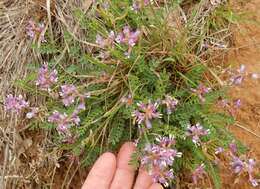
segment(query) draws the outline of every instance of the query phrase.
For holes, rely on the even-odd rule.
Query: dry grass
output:
[[[20,91],[14,86],[16,81],[26,76],[27,71],[27,65],[36,62],[43,62],[43,58],[35,51],[31,47],[31,42],[26,35],[25,28],[29,18],[33,18],[37,21],[43,21],[49,29],[51,37],[62,35],[64,25],[74,34],[75,38],[81,39],[80,32],[72,21],[72,7],[83,7],[86,11],[91,4],[91,1],[86,1],[81,4],[78,0],[73,1],[59,0],[55,1],[43,0],[2,0],[0,3],[0,85],[1,103],[5,95],[12,92],[20,95]],[[24,121],[19,121],[15,115],[7,116],[3,110],[2,104],[0,107],[0,172],[0,188],[38,188],[43,187],[52,188],[53,181],[56,177],[56,171],[59,166],[58,161],[63,153],[54,148],[52,143],[49,139],[50,134],[46,131],[34,131],[26,129],[27,125]],[[36,99],[33,97],[27,97],[36,104],[41,104],[43,99]],[[60,184],[66,188],[72,180],[69,178]],[[34,41],[39,46],[41,45],[40,41]]]

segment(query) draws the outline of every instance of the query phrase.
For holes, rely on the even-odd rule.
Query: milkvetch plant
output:
[[[46,61],[44,65],[36,65],[32,74],[22,82],[18,82],[19,86],[40,97],[45,98],[46,102],[42,107],[31,107],[24,97],[10,94],[6,97],[4,105],[7,111],[13,111],[21,116],[25,115],[32,126],[53,130],[53,139],[60,148],[66,152],[78,157],[82,165],[89,166],[93,163],[100,153],[109,150],[116,151],[122,143],[129,140],[136,141],[137,149],[131,161],[132,165],[144,167],[152,177],[155,182],[159,182],[166,187],[173,187],[185,172],[190,176],[190,183],[196,187],[207,174],[214,183],[215,188],[221,188],[221,183],[216,162],[217,157],[229,149],[229,144],[233,139],[230,133],[225,129],[225,125],[233,123],[234,119],[223,112],[219,112],[214,109],[216,104],[226,109],[233,116],[233,109],[240,107],[240,101],[227,101],[223,89],[219,88],[209,71],[212,67],[207,62],[207,57],[212,55],[211,47],[203,48],[204,44],[214,33],[220,31],[227,20],[222,13],[221,23],[217,22],[213,24],[214,14],[226,12],[224,4],[220,1],[201,1],[188,9],[181,1],[122,1],[98,1],[92,4],[91,9],[87,14],[80,10],[75,10],[74,17],[85,37],[86,41],[80,40],[70,31],[65,31],[59,40],[50,41],[46,33],[46,41],[39,50]],[[247,168],[243,170],[249,174],[251,184],[256,186],[258,182],[255,178],[252,169],[254,162],[250,160],[241,163],[237,154],[235,159],[232,153],[227,153],[235,173],[242,172],[242,166]],[[232,75],[231,83],[241,83],[244,72],[244,67]],[[45,53],[43,49],[49,45],[55,48]],[[32,22],[27,31],[33,36],[33,27]],[[201,23],[201,17],[205,22]]]

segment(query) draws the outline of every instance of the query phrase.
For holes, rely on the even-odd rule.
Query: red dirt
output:
[[[260,8],[260,0],[254,0],[247,4],[243,9],[249,12],[250,11],[251,16],[249,24],[241,24],[238,31],[235,32],[235,45],[240,49],[235,50],[230,52],[228,59],[230,63],[234,63],[238,65],[244,64],[248,72],[260,73]],[[244,126],[252,131],[256,134],[260,135],[260,82],[250,79],[246,79],[242,86],[234,87],[229,93],[235,98],[240,98],[242,102],[242,108],[238,113],[237,118],[241,123]],[[235,135],[239,139],[246,144],[252,149],[254,149],[255,155],[260,158],[260,139],[245,131],[235,127],[231,127],[231,129]],[[244,46],[248,46],[244,48],[239,48]]]
[[[228,56],[228,63],[233,65],[237,67],[242,64],[244,64],[248,73],[260,73],[260,4],[260,0],[251,0],[243,6],[238,5],[237,1],[234,1],[234,6],[247,14],[250,18],[246,19],[247,23],[243,23],[239,25],[238,29],[234,33],[235,50],[231,51]],[[256,134],[256,135],[260,136],[260,81],[250,79],[246,79],[241,86],[233,87],[230,91],[230,95],[235,99],[241,99],[242,104],[241,108],[237,114],[236,117],[240,125]],[[250,151],[250,157],[260,160],[260,139],[247,131],[234,125],[229,127],[229,128],[238,140],[239,140],[248,147]],[[224,181],[223,185],[223,189],[248,189],[252,188],[248,182],[246,178],[242,179],[236,184],[231,184],[235,181],[231,177],[229,171],[225,171],[222,175]]]

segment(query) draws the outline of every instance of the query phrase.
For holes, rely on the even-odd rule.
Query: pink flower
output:
[[[168,95],[167,94],[164,100],[162,100],[162,104],[166,105],[167,110],[167,114],[171,114],[173,110],[175,110],[178,103],[178,100],[175,99]]]
[[[74,103],[75,102],[75,98],[80,95],[79,94],[77,88],[77,87],[71,84],[67,85],[62,85],[61,88],[60,96],[63,98],[62,101],[65,106],[68,106]]]
[[[45,26],[44,23],[38,23],[38,24],[34,21],[31,19],[28,22],[28,24],[26,28],[26,32],[28,36],[32,39],[36,39],[34,38],[38,35],[40,38],[41,42],[46,42],[43,31],[44,31]]]
[[[219,105],[223,108],[227,110],[232,116],[234,116],[236,112],[241,106],[241,99],[237,99],[232,101],[230,101],[226,99],[223,99],[219,101]]]
[[[199,86],[195,89],[192,88],[191,91],[198,96],[201,101],[204,102],[205,102],[205,100],[204,96],[211,91],[211,88],[209,88],[203,85],[204,84],[199,84]]]
[[[9,94],[5,99],[4,106],[6,111],[9,111],[14,112],[18,114],[19,114],[25,109],[29,107],[29,103],[23,99],[22,95],[16,96],[11,95],[13,94]]]
[[[240,158],[236,157],[234,157],[231,163],[231,167],[233,171],[233,172],[237,174],[243,171],[244,167],[244,163]]]
[[[240,67],[236,72],[237,73],[233,73],[235,74],[230,78],[231,84],[240,85],[244,79],[245,75],[246,75],[245,70],[245,65],[243,64],[241,64]]]
[[[32,110],[26,114],[26,118],[31,119],[34,117],[35,117],[35,115],[39,112],[39,108],[35,107],[31,107],[33,108],[29,108]]]
[[[55,84],[58,80],[57,74],[57,70],[54,70],[56,69],[50,71],[48,70],[48,66],[49,65],[45,64],[39,69],[38,76],[38,77],[36,81],[36,85],[39,86],[40,89],[50,91],[53,84]]]
[[[85,105],[82,103],[75,108],[75,109],[73,113],[69,116],[65,113],[61,113],[57,111],[54,111],[52,115],[48,117],[48,122],[53,123],[57,125],[57,130],[62,133],[69,133],[69,130],[71,126],[75,125],[79,125],[80,123],[80,119],[78,115],[81,112],[79,111],[85,110]]]
[[[200,145],[201,142],[200,137],[205,136],[209,134],[209,130],[207,128],[207,130],[202,127],[198,122],[196,125],[189,126],[187,129],[187,131],[186,135],[192,138],[193,143],[197,145]]]
[[[144,6],[150,5],[148,4],[152,1],[150,0],[141,0],[141,3],[140,0],[138,2],[137,0],[133,2],[132,9],[133,10],[137,12],[138,11]]]
[[[237,149],[237,145],[236,144],[232,142],[232,143],[229,144],[229,148],[231,153],[233,154],[231,155],[236,155],[238,150]]]
[[[158,144],[146,144],[145,148],[143,150],[143,155],[141,159],[141,165],[146,168],[148,169],[148,173],[152,177],[154,182],[159,182],[164,185],[168,187],[168,181],[172,179],[174,179],[173,171],[171,168],[174,162],[175,158],[183,156],[182,155],[182,153],[173,148],[173,147],[175,143],[175,139],[172,137],[160,137],[155,140],[158,141]]]
[[[224,148],[220,147],[218,147],[215,152],[215,154],[219,154],[223,152],[224,152]]]
[[[133,31],[132,32],[128,25],[123,28],[123,31],[118,34],[115,40],[116,40],[117,43],[125,44],[129,46],[129,48],[131,48],[136,45],[136,44],[141,33],[139,30]]]
[[[148,104],[140,103],[136,104],[138,105],[138,110],[134,111],[133,115],[137,121],[137,122],[139,125],[143,123],[145,124],[145,125],[148,129],[152,127],[151,119],[161,118],[161,114],[157,111],[158,105],[158,103],[153,103],[149,102]]]

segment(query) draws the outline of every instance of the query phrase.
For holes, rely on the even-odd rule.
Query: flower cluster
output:
[[[151,1],[152,0],[140,0],[142,1],[138,0],[140,1],[134,1],[132,6],[132,10],[136,11],[137,12],[144,6],[148,6]]]
[[[39,69],[38,73],[38,77],[36,81],[36,85],[40,87],[39,88],[42,90],[45,90],[50,91],[53,84],[57,82],[58,80],[57,74],[57,70],[54,69],[54,70],[49,71],[48,66],[49,65],[45,64]]]
[[[244,79],[245,75],[246,75],[245,70],[245,65],[243,64],[239,66],[241,67],[234,73],[233,74],[233,75],[230,79],[231,84],[233,84],[237,85],[241,84]]]
[[[22,95],[16,96],[11,95],[13,94],[9,94],[5,99],[4,106],[6,111],[15,112],[16,114],[20,114],[23,110],[29,107],[29,102],[25,101]]]
[[[61,86],[61,91],[59,93],[62,98],[62,101],[63,103],[66,107],[72,105],[75,101],[76,98],[79,97],[82,104],[83,102],[84,104],[84,99],[90,97],[90,95],[89,93],[81,94],[78,90],[76,86],[72,84],[66,84]]]
[[[80,94],[77,87],[75,85],[71,84],[65,84],[61,86],[61,90],[59,94],[62,99],[62,103],[67,107],[75,103],[76,98],[80,97],[80,104],[76,107],[71,115],[67,115],[64,111],[64,113],[57,112],[59,111],[54,111],[51,116],[48,117],[48,122],[56,124],[58,132],[61,133],[66,134],[66,137],[70,135],[69,127],[70,129],[72,125],[79,125],[80,121],[80,119],[78,115],[80,111],[85,110],[85,106],[84,99],[88,97],[89,97],[89,93],[84,94]],[[55,70],[48,71],[48,65],[44,64],[39,70],[38,77],[36,83],[36,85],[40,87],[40,89],[50,91],[53,84],[57,82],[58,80],[57,71]],[[30,119],[38,110],[36,109],[31,109],[33,110],[26,115]]]
[[[129,46],[129,48],[131,48],[136,45],[137,42],[140,34],[141,32],[138,30],[135,31],[131,30],[129,26],[124,26],[122,32],[121,32],[117,35],[115,41],[116,39],[116,42],[121,44],[125,44]]]
[[[205,102],[205,98],[204,96],[211,91],[211,88],[209,88],[203,85],[204,84],[199,84],[199,85],[196,89],[192,88],[191,91],[198,96],[201,101],[204,102]]]
[[[24,111],[27,110],[26,117],[27,119],[31,119],[36,116],[36,115],[39,111],[39,108],[35,107],[30,107],[29,102],[25,101],[21,94],[17,97],[18,96],[12,96],[14,95],[10,94],[5,98],[4,104],[5,110],[11,112],[13,112],[19,115],[20,114]],[[29,110],[31,111],[28,112],[28,110]]]
[[[129,56],[132,49],[136,44],[139,38],[141,32],[138,30],[134,30],[136,31],[131,30],[129,26],[124,26],[122,30],[122,31],[117,34],[113,31],[110,31],[110,32],[107,38],[105,38],[98,34],[96,36],[96,44],[97,44],[102,48],[112,48],[114,47],[114,43],[116,42],[120,44],[124,44],[128,46],[128,52],[124,53],[128,56]],[[106,57],[109,57],[109,53],[107,52],[101,51],[100,56],[101,58],[106,59]]]
[[[63,98],[62,101],[65,106],[68,106],[74,103],[75,102],[75,98],[79,95],[79,93],[76,86],[71,84],[67,84],[69,85],[62,85],[61,88],[60,96]]]
[[[259,74],[257,73],[248,73],[246,72],[246,68],[244,64],[241,64],[239,68],[240,69],[238,69],[234,71],[228,72],[231,74],[230,81],[230,85],[238,85],[242,84],[242,83],[245,79],[247,76],[251,75],[251,78],[255,80],[259,79]]]
[[[170,136],[171,137],[161,137],[156,139],[156,140],[159,144],[147,144],[144,149],[144,154],[141,159],[141,166],[147,168],[148,172],[152,177],[154,182],[159,182],[164,185],[168,187],[168,181],[175,178],[174,177],[173,171],[170,167],[173,165],[175,158],[183,156],[182,155],[182,153],[173,148],[176,142],[174,138]]]
[[[203,179],[204,175],[205,175],[207,174],[205,170],[205,165],[203,164],[199,165],[192,173],[192,180],[195,185],[199,184],[198,183],[198,180],[201,179]]]
[[[248,159],[241,157],[240,158],[237,154],[237,148],[235,144],[233,143],[231,143],[229,147],[230,149],[231,163],[230,163],[232,171],[236,174],[239,175],[243,173],[244,173],[248,174],[249,178],[249,182],[253,185],[252,186],[256,187],[259,185],[260,181],[260,180],[257,180],[254,176],[256,164],[255,160],[250,158]]]
[[[26,32],[29,38],[30,36],[30,39],[35,39],[38,35],[39,37],[41,42],[46,42],[45,37],[43,32],[45,27],[44,23],[37,23],[33,20],[31,18],[28,22],[28,24],[26,28]]]
[[[176,109],[178,102],[178,100],[168,95],[165,95],[165,98],[162,100],[158,99],[157,101],[153,103],[150,101],[147,103],[141,103],[143,102],[137,103],[137,110],[136,110],[133,112],[134,122],[137,122],[138,125],[144,124],[146,127],[146,128],[150,129],[152,126],[152,121],[153,119],[157,119],[162,117],[162,115],[158,110],[159,105],[163,105],[166,106],[166,112],[168,115],[173,113],[172,112]],[[129,97],[124,97],[122,98],[122,102],[126,104],[131,103],[131,105],[133,100],[132,96],[127,96]]]
[[[237,100],[230,101],[226,99],[223,99],[219,101],[219,103],[220,107],[224,108],[227,111],[233,116],[234,116],[236,112],[241,106],[241,100],[239,99],[235,99]]]
[[[151,119],[161,118],[161,114],[157,111],[157,109],[159,105],[157,102],[153,103],[150,102],[146,104],[144,103],[137,103],[138,108],[139,109],[134,111],[133,115],[136,121],[139,125],[143,123],[145,124],[145,125],[148,129],[152,127]]]
[[[178,103],[178,100],[168,95],[167,94],[164,100],[162,100],[162,104],[166,105],[167,109],[167,114],[170,114],[175,110]]]
[[[85,110],[85,105],[83,104],[79,104],[72,114],[69,116],[65,113],[61,113],[57,111],[54,111],[51,116],[48,117],[48,122],[52,123],[57,124],[57,130],[61,133],[65,133],[65,134],[69,133],[69,128],[73,125],[79,125],[80,121],[80,119],[78,115],[79,114],[81,110]]]
[[[201,143],[200,137],[205,136],[209,134],[209,129],[207,129],[207,130],[202,127],[199,123],[198,123],[194,125],[190,125],[188,126],[186,135],[192,138],[193,143],[197,145],[200,145]]]

